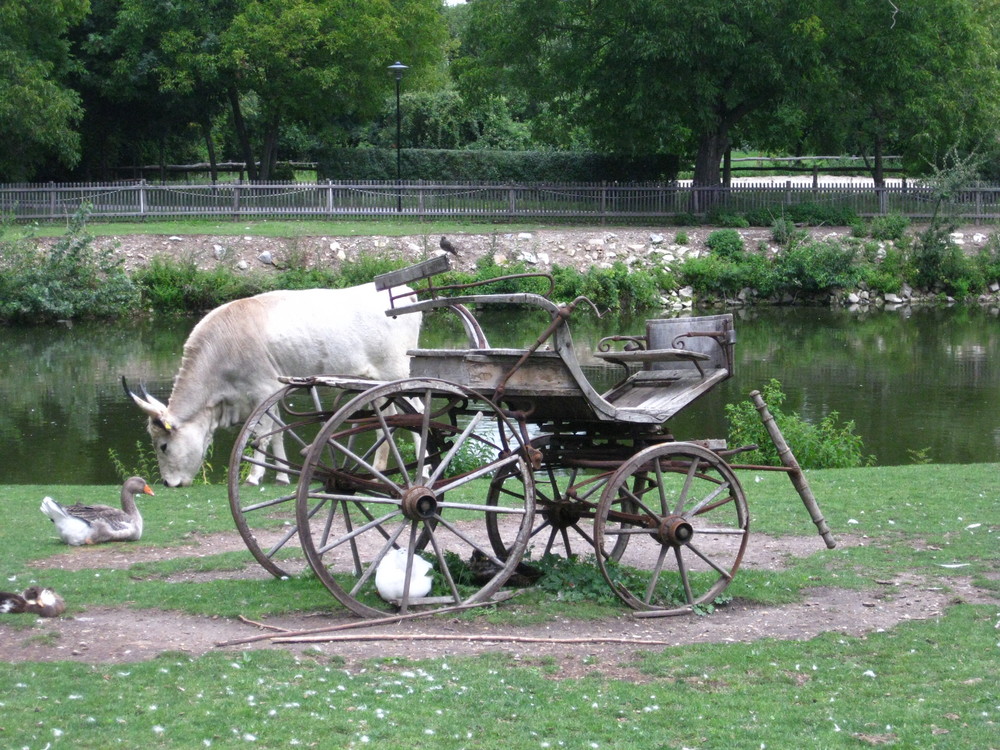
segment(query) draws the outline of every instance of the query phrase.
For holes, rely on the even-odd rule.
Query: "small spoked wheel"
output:
[[[299,476],[306,452],[325,423],[336,410],[344,392],[329,387],[314,385],[289,385],[277,391],[259,405],[247,419],[236,439],[229,464],[228,491],[231,511],[237,528],[248,549],[261,566],[276,577],[294,576],[307,569],[308,564],[300,549],[295,512],[296,487],[290,486]]]
[[[376,617],[418,606],[434,609],[489,601],[515,570],[526,547],[534,512],[533,480],[519,431],[491,402],[460,386],[434,379],[409,379],[373,387],[344,404],[326,423],[306,457],[298,487],[296,509],[303,550],[317,577],[344,606],[362,617]],[[483,502],[489,477],[507,471],[519,477],[524,490],[520,497],[491,505]],[[491,546],[486,527],[491,524],[501,531],[504,554],[498,554]]]
[[[578,554],[597,551],[592,529],[602,491],[611,473],[571,468],[558,470],[546,464],[532,474],[536,505],[535,521],[529,537],[529,552],[535,558],[551,554],[567,557]],[[493,505],[503,504],[507,499],[520,500],[526,494],[520,475],[510,470],[506,470],[494,476],[490,484],[487,503]],[[503,536],[495,525],[499,516],[488,516],[487,521],[490,540],[496,554],[503,554]],[[614,560],[619,559],[628,542],[628,536],[620,535],[611,546],[607,554]],[[531,441],[531,446],[545,455],[550,436],[542,436]]]
[[[663,615],[681,614],[712,603],[726,588],[737,572],[747,544],[749,520],[745,494],[732,468],[714,452],[691,443],[667,443],[643,449],[621,465],[606,485],[595,518],[595,540],[599,549],[613,548],[624,535],[632,541],[618,563],[599,553],[597,563],[612,589],[629,606]]]

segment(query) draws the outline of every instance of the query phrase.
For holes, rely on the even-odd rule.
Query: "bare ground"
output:
[[[858,636],[891,628],[902,622],[938,617],[954,602],[987,602],[986,595],[961,578],[930,581],[904,574],[892,580],[874,581],[874,590],[862,592],[824,588],[809,590],[797,604],[766,606],[737,600],[707,616],[637,619],[624,610],[622,616],[600,620],[557,619],[533,626],[502,625],[445,615],[399,623],[363,627],[336,633],[337,641],[282,645],[267,639],[231,645],[219,645],[283,630],[300,631],[360,622],[330,598],[330,612],[273,617],[261,624],[221,617],[196,616],[170,611],[92,607],[71,616],[38,620],[33,628],[16,628],[0,622],[0,659],[9,662],[66,660],[103,664],[146,660],[166,651],[199,655],[218,650],[282,648],[340,659],[348,669],[374,657],[418,659],[500,652],[527,664],[544,659],[564,678],[596,673],[615,679],[642,679],[632,663],[638,652],[697,643],[747,642],[765,638],[804,640],[828,631]],[[73,570],[125,567],[135,563],[242,549],[244,543],[236,533],[192,536],[185,545],[166,548],[145,548],[129,544],[69,549],[34,565],[39,572],[49,568]],[[752,535],[742,569],[778,570],[790,559],[824,550],[819,537],[773,537]],[[268,578],[251,560],[243,570],[206,573],[186,573],[169,580],[190,581],[212,577]],[[838,537],[840,547],[866,544],[864,537]],[[518,610],[517,598],[498,606]],[[330,596],[318,582],[316,596]]]

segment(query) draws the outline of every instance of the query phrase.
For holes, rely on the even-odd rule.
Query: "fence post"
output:
[[[508,189],[508,212],[511,217],[515,216],[516,210],[516,205],[515,188],[512,184]]]
[[[785,195],[785,205],[791,205],[792,202],[791,195],[792,184],[791,180],[786,180],[785,186],[786,190]]]
[[[332,181],[328,179],[327,182],[327,214],[332,216],[333,212],[333,207],[334,203],[333,196],[333,190]]]
[[[233,220],[236,221],[239,219],[240,207],[240,195],[241,181],[237,181],[233,186],[233,200],[232,204]]]
[[[49,184],[49,215],[49,219],[56,219],[56,190],[54,181],[50,181]]]
[[[606,219],[607,207],[607,181],[601,181],[600,202],[600,211],[599,211],[602,221],[601,223],[604,224]]]
[[[887,192],[884,186],[880,187],[876,187],[875,189],[878,200],[879,212],[882,216],[887,214]]]
[[[140,217],[145,218],[147,207],[146,181],[144,178],[139,181],[139,209]]]

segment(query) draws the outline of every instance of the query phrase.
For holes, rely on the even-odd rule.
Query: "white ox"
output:
[[[183,358],[167,405],[142,390],[142,396],[133,393],[122,378],[126,392],[149,417],[148,427],[165,486],[189,485],[199,469],[217,428],[241,424],[259,403],[279,389],[278,375],[335,375],[391,381],[409,376],[407,350],[417,347],[421,315],[415,312],[393,318],[384,314],[390,305],[387,292],[377,292],[373,283],[349,288],[270,292],[231,302],[214,309],[196,325],[184,345]],[[249,480],[255,484],[261,478],[255,475]]]

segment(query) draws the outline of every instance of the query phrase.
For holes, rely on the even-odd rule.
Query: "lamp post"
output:
[[[396,83],[396,145],[397,157],[396,161],[397,183],[397,211],[401,212],[402,208],[401,183],[401,155],[400,151],[401,129],[400,98],[400,84],[404,73],[409,67],[398,61],[387,67],[394,74]]]

